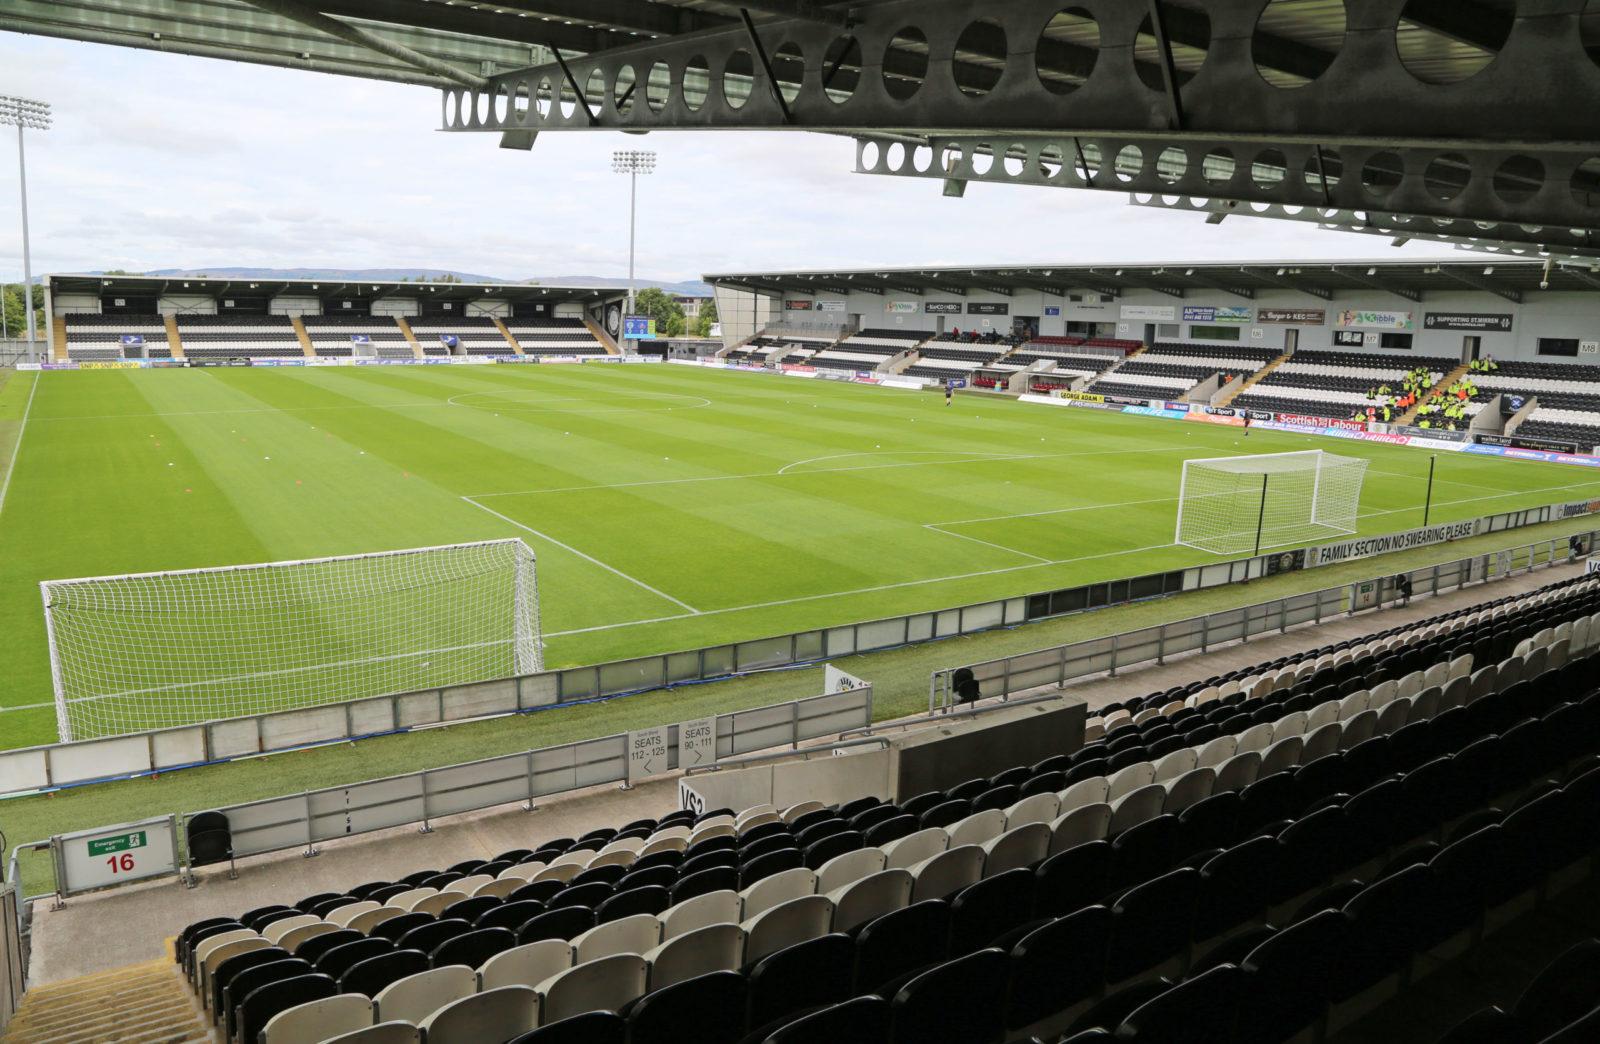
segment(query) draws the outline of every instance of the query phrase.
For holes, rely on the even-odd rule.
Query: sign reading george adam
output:
[[[924,302],[924,314],[951,314],[958,315],[962,314],[962,302],[930,302]]]
[[[1428,330],[1511,331],[1513,324],[1512,314],[1490,313],[1456,313],[1426,312],[1423,325]]]
[[[1260,323],[1306,325],[1323,325],[1326,320],[1326,310],[1316,309],[1299,310],[1262,308],[1257,310],[1256,321]]]

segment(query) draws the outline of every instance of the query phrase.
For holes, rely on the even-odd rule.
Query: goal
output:
[[[521,539],[508,539],[398,551],[251,565],[41,582],[60,740],[86,739],[539,672],[542,666],[535,554]]]
[[[1176,543],[1219,554],[1255,553],[1265,549],[1296,545],[1355,532],[1367,460],[1312,450],[1292,452],[1192,460],[1185,461],[1180,488]]]

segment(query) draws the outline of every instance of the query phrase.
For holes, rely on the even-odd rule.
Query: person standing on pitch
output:
[[[1244,433],[1244,437],[1248,437],[1252,421],[1250,416],[1247,412],[1242,415]]]
[[[952,406],[954,386],[953,381],[946,380],[945,391],[946,407]]]

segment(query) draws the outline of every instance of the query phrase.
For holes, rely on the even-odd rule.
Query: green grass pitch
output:
[[[1419,525],[1429,455],[1412,449],[1157,420],[1088,410],[1053,409],[967,394],[948,407],[938,395],[682,366],[580,366],[162,370],[13,374],[0,390],[0,470],[22,438],[0,517],[0,728],[0,747],[22,746],[56,739],[39,580],[323,556],[520,536],[538,553],[547,665],[557,667],[759,637],[1197,564],[1214,556],[1172,544],[1179,478],[1184,458],[1320,448],[1369,458],[1361,532],[1383,533]],[[1432,519],[1439,521],[1600,494],[1600,477],[1572,467],[1440,454]]]

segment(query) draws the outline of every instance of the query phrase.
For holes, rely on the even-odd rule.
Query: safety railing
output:
[[[1114,676],[1120,671],[1188,653],[1202,653],[1269,633],[1286,633],[1293,627],[1318,624],[1330,617],[1382,607],[1395,601],[1397,573],[1142,629],[934,671],[929,683],[929,713],[947,710],[958,701],[953,675],[960,670],[971,670],[980,698],[1010,698],[1016,694],[1104,675]],[[1561,537],[1409,571],[1413,596],[1440,594],[1574,560],[1574,547],[1594,548],[1598,530],[1572,537]]]

